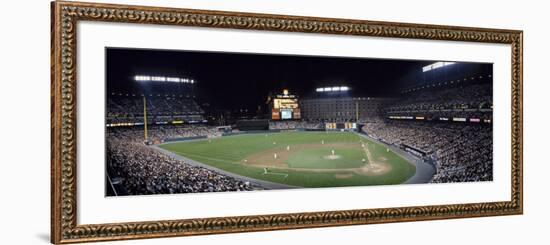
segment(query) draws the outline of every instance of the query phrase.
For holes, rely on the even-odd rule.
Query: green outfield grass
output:
[[[416,167],[391,151],[387,151],[385,146],[370,141],[353,133],[345,132],[282,132],[264,134],[260,133],[229,136],[215,139],[172,143],[160,145],[160,147],[180,155],[220,169],[240,175],[262,180],[302,187],[325,187],[397,184],[403,183],[415,173]],[[363,171],[368,164],[372,166],[384,166],[377,170]],[[367,152],[361,145],[368,148]],[[333,149],[335,154],[331,157]],[[278,154],[276,159],[273,154]],[[370,151],[370,157],[366,155]]]
[[[286,162],[290,168],[322,169],[357,168],[365,164],[360,159],[365,158],[364,153],[359,147],[357,148],[330,147],[321,147],[313,149],[305,149],[291,155]],[[330,155],[333,148],[335,148],[335,152],[341,158],[332,160],[324,157]]]

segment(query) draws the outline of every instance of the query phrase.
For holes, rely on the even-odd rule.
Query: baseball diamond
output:
[[[299,187],[324,187],[357,186],[389,184],[402,184],[415,174],[416,166],[392,151],[388,151],[386,146],[350,132],[296,132],[260,133],[255,133],[227,136],[215,139],[188,141],[161,144],[161,148],[211,167],[254,179]]]

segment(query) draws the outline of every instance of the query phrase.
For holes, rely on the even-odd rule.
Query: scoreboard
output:
[[[353,130],[357,129],[357,125],[356,123],[348,122],[342,122],[340,123],[325,123],[325,129],[328,130]]]
[[[298,99],[295,95],[288,94],[288,90],[285,89],[281,95],[277,95],[276,97],[272,99],[271,114],[271,120],[282,120],[301,119],[301,115],[299,106]]]

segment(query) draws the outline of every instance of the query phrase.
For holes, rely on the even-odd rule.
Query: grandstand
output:
[[[303,118],[309,121],[338,122],[364,122],[377,120],[383,113],[383,108],[393,102],[393,98],[381,98],[359,97],[338,97],[334,98],[330,97],[312,97],[301,100],[301,108],[303,108]]]
[[[202,122],[204,119],[204,112],[194,100],[186,97],[165,94],[151,95],[121,94],[111,93],[107,100],[107,114],[106,118],[107,124],[134,123],[143,124],[144,120],[144,110],[143,97],[146,97],[146,106],[148,109],[148,124],[164,124],[174,122]]]
[[[404,90],[395,102],[384,108],[385,120],[375,123],[367,123],[362,129],[366,134],[392,145],[398,146],[433,162],[436,167],[436,173],[430,182],[439,183],[479,181],[492,181],[492,154],[492,122],[493,118],[492,89],[492,74],[489,65],[463,65],[462,70],[457,69],[437,78],[439,82],[426,82],[422,85]]]
[[[205,168],[194,166],[152,149],[142,143],[142,131],[130,128],[118,128],[114,130],[108,130],[107,137],[107,156],[108,180],[107,191],[115,195],[167,194],[224,191],[242,191],[255,189],[249,183],[227,176]],[[182,137],[191,137],[211,133],[211,130],[203,127],[160,127],[152,131],[151,138],[162,139],[175,136]],[[123,179],[117,183],[113,179]]]

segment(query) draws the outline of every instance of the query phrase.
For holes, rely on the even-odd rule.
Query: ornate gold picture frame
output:
[[[57,1],[51,3],[51,167],[51,243],[69,243],[150,238],[257,231],[384,223],[519,214],[523,213],[523,106],[522,102],[523,84],[523,31],[479,28],[339,19],[200,10]],[[403,207],[392,207],[335,211],[269,214],[229,217],[161,220],[138,222],[95,224],[78,224],[77,219],[77,193],[79,189],[77,183],[77,110],[77,60],[78,30],[77,25],[80,21],[132,23],[146,25],[171,25],[195,27],[256,30],[280,32],[290,32],[377,37],[505,44],[511,45],[511,119],[511,172],[510,201]]]

